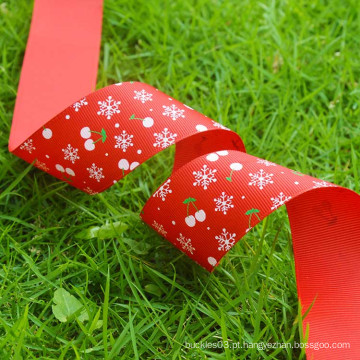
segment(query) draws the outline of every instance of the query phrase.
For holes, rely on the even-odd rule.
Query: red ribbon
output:
[[[325,348],[317,350],[309,346],[307,352],[308,359],[360,359],[360,271],[358,266],[360,250],[360,197],[352,191],[247,154],[241,139],[237,134],[160,91],[144,83],[128,82],[112,85],[91,93],[95,83],[101,30],[102,0],[36,0],[20,82],[9,144],[10,151],[42,170],[92,195],[105,190],[155,154],[171,145],[176,144],[175,162],[172,174],[147,201],[140,216],[151,227],[207,270],[211,271],[236,242],[259,222],[282,205],[286,204],[291,225],[298,292],[303,314],[311,307],[303,322],[304,332],[309,328],[308,343],[350,343],[350,349]]]

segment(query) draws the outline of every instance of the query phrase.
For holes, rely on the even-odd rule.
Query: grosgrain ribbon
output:
[[[171,145],[176,144],[175,160],[172,174],[147,201],[140,216],[147,224],[207,270],[212,271],[222,258],[242,236],[273,211],[286,204],[291,225],[298,292],[303,314],[311,307],[303,322],[304,330],[309,327],[309,343],[350,343],[351,349],[307,349],[308,359],[360,359],[360,272],[358,264],[360,251],[360,218],[356,209],[360,210],[360,197],[351,190],[308,176],[246,153],[243,143],[239,135],[151,86],[140,82],[127,82],[115,84],[89,94],[95,80],[100,37],[101,13],[101,0],[86,1],[87,12],[79,12],[75,9],[84,5],[84,0],[65,0],[61,2],[37,0],[35,7],[19,88],[9,146],[10,151],[26,161],[79,189],[93,195],[105,190],[155,154]],[[38,106],[43,103],[44,96],[48,102],[44,109]],[[67,103],[72,105],[55,115]],[[57,39],[49,48],[48,40]]]

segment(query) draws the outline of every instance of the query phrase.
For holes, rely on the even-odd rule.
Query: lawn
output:
[[[153,158],[105,192],[92,197],[34,168],[8,152],[7,145],[19,77],[31,18],[32,2],[25,0],[10,0],[0,4],[0,351],[0,359],[304,359],[306,355],[298,350],[277,348],[271,349],[187,348],[186,343],[265,343],[301,341],[301,332],[290,230],[285,207],[275,212],[240,240],[211,275],[141,222],[138,215],[146,200],[171,172],[174,149],[170,148]],[[360,115],[360,8],[356,0],[308,1],[301,0],[225,1],[205,0],[145,1],[105,0],[103,29],[97,89],[116,82],[134,80],[149,83],[239,133],[243,139],[249,153],[359,192]],[[61,288],[76,298],[71,300],[83,309],[60,321],[53,295]]]

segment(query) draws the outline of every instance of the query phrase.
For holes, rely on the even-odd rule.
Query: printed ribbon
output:
[[[351,190],[308,176],[246,153],[242,140],[236,133],[147,84],[136,82],[118,83],[91,93],[95,83],[101,31],[102,0],[36,0],[18,92],[9,145],[11,152],[40,169],[91,195],[104,191],[152,156],[171,145],[176,144],[174,167],[171,175],[148,200],[141,213],[141,218],[156,231],[207,270],[212,271],[226,253],[253,227],[272,212],[286,203],[292,232],[298,293],[303,315],[311,307],[303,322],[304,332],[309,331],[307,355],[309,359],[360,359],[360,269],[359,265],[360,245],[360,197]],[[329,347],[317,351],[310,345],[318,342],[327,343]],[[350,343],[350,349],[333,349],[333,343]]]

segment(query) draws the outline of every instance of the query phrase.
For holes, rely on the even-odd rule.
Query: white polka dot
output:
[[[172,224],[175,225],[176,224],[175,221],[172,221]]]
[[[65,118],[66,119],[70,119],[70,115],[66,115]]]
[[[245,196],[244,195],[240,198],[245,199]]]
[[[280,172],[283,174],[284,174],[284,172]]]
[[[210,230],[210,227],[207,227],[207,230]]]
[[[67,174],[71,176],[75,176],[75,174],[73,170],[69,168],[66,168],[65,170]]]
[[[219,156],[215,153],[210,153],[210,154],[206,156],[206,158],[208,161],[212,161],[213,162],[218,160],[219,158]]]
[[[119,169],[124,170],[128,170],[130,166],[129,162],[127,162],[129,161],[125,159],[121,159],[118,163],[118,165]]]
[[[58,164],[56,164],[55,167],[58,171],[63,172],[65,172],[65,170],[62,165]]]
[[[299,182],[297,181],[294,182],[295,185],[299,185]]]
[[[91,139],[89,139],[85,141],[84,146],[87,151],[91,151],[95,149],[95,144],[93,140]]]
[[[140,150],[139,148],[137,151],[138,154],[141,154],[142,152],[141,148]]]
[[[171,102],[173,99],[169,97],[170,98],[168,98]]]
[[[45,155],[46,158],[50,158],[49,155]]]
[[[213,257],[208,257],[208,259],[207,259],[209,264],[213,266],[215,266],[217,264],[217,260]]]
[[[243,167],[243,165],[239,163],[232,163],[231,165],[230,163],[230,168],[235,171],[238,171],[242,169]]]
[[[89,127],[87,126],[85,127],[83,127],[80,132],[81,137],[85,139],[89,139],[91,136],[91,131]]]
[[[132,162],[130,166],[130,170],[132,170],[136,168],[139,164],[139,162]]]
[[[200,132],[206,131],[207,129],[207,127],[203,125],[199,124],[200,125],[196,125],[196,130]]]
[[[149,109],[150,112],[154,111],[152,110],[154,109]]]
[[[119,123],[116,123],[115,126],[117,128],[119,128]]]
[[[114,185],[116,183],[118,182],[115,180],[113,180]]]
[[[160,207],[156,208],[159,210],[160,210]]]
[[[108,153],[105,153],[105,156],[108,156]]]
[[[48,128],[44,128],[44,130],[42,132],[43,137],[46,139],[50,139],[53,135],[52,130]]]
[[[224,150],[222,151],[217,151],[216,153],[221,156],[225,156],[229,154],[228,151]]]

